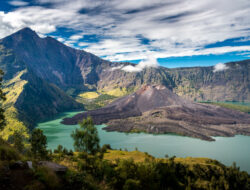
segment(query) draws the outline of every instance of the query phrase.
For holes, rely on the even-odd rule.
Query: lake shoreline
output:
[[[250,173],[250,163],[249,165],[250,155],[249,148],[250,140],[250,136],[237,135],[234,137],[213,137],[216,141],[209,142],[194,138],[169,134],[157,134],[135,133],[108,132],[102,129],[107,125],[98,125],[97,128],[100,139],[101,146],[104,144],[110,144],[113,149],[126,149],[130,151],[137,149],[142,152],[147,152],[157,158],[164,158],[167,153],[170,157],[175,156],[184,158],[187,157],[201,157],[215,159],[228,166],[231,166],[233,162],[236,162],[239,167],[243,170],[245,170]],[[72,131],[80,126],[77,125],[64,125],[60,123],[65,115],[69,117],[77,113],[75,112],[65,112],[62,117],[54,117],[57,119],[39,123],[37,127],[43,130],[45,135],[47,136],[49,149],[55,149],[60,144],[68,149],[73,149],[73,141],[70,135]]]

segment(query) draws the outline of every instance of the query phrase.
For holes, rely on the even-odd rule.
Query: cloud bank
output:
[[[153,68],[157,68],[159,65],[156,57],[155,56],[151,54],[147,54],[147,59],[145,59],[141,61],[136,65],[135,66],[131,65],[125,65],[127,66],[122,65],[111,68],[111,71],[120,70],[122,70],[126,72],[141,72],[143,69],[153,67]]]
[[[72,1],[58,0],[36,0],[29,6],[23,1],[8,1],[15,7],[9,11],[0,11],[0,38],[4,37],[24,27],[30,27],[38,33],[45,35],[63,28],[67,31],[73,31],[73,34],[62,36],[59,34],[55,37],[59,38],[62,42],[73,47],[82,48],[106,59],[113,61],[117,61],[147,59],[145,52],[153,52],[156,58],[188,56],[197,55],[221,54],[229,52],[239,52],[246,51],[250,52],[250,45],[231,46],[213,47],[207,48],[207,45],[223,41],[228,39],[237,38],[244,39],[238,41],[248,41],[250,34],[250,0],[244,0],[237,1],[233,0],[211,0],[157,0],[153,1],[143,0],[138,1],[130,0],[123,1],[123,0],[108,1],[98,0],[75,0],[72,4]]]

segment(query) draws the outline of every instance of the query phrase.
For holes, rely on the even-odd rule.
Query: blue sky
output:
[[[64,0],[24,0],[20,1],[8,0],[0,0],[0,39],[24,27],[29,27],[36,31],[41,37],[49,35],[57,39],[66,45],[90,52],[110,61],[129,61],[135,63],[139,63],[143,60],[147,60],[152,56],[161,66],[172,67],[208,66],[226,62],[246,59],[250,59],[250,1],[248,0],[177,0],[156,0],[152,1],[146,0],[111,0],[107,1],[101,0],[76,0],[72,1]],[[146,61],[146,65],[150,66],[150,61]],[[154,65],[156,64],[154,60],[150,59]]]

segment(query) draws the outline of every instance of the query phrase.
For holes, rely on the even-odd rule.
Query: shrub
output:
[[[128,179],[128,181],[127,179],[123,187],[123,190],[137,190],[141,189],[140,186],[140,181],[132,179]]]
[[[19,154],[13,147],[6,145],[0,145],[0,160],[18,160],[20,159],[20,155]]]
[[[40,166],[36,168],[35,175],[39,181],[43,183],[50,189],[55,189],[60,187],[60,183],[59,179],[55,173],[50,169],[46,167]]]
[[[24,187],[24,190],[46,190],[46,188],[40,181],[36,180],[34,181],[33,181],[29,184]]]

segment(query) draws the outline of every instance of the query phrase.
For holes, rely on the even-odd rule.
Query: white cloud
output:
[[[57,37],[57,40],[61,42],[64,42],[65,40],[65,39],[61,37]]]
[[[7,3],[11,4],[9,5],[18,6],[26,6],[30,3],[24,1],[14,0]]]
[[[84,36],[80,35],[72,35],[72,37],[71,35],[69,39],[72,40],[78,40],[82,38]]]
[[[157,58],[179,57],[187,56],[202,55],[208,55],[212,54],[214,55],[218,55],[231,52],[235,52],[250,51],[250,46],[225,46],[221,47],[211,48],[203,49],[198,51],[195,49],[187,48],[171,49],[168,51],[166,50],[158,52],[154,52],[154,56]],[[113,61],[132,60],[145,59],[146,57],[144,52],[132,52],[125,55],[124,54],[120,54],[112,56],[112,55],[106,57],[106,59]]]
[[[149,54],[147,58],[147,59],[140,61],[139,64],[135,65],[136,66],[129,65],[122,67],[121,70],[128,72],[139,72],[143,70],[145,68],[151,68],[149,67],[157,68],[159,65],[156,58],[155,58],[153,54]]]
[[[63,42],[65,45],[72,47],[74,47],[74,45],[75,41],[71,40],[67,40]]]
[[[135,66],[130,65],[123,67],[121,70],[128,72],[138,72],[142,71],[142,68]]]
[[[119,70],[123,68],[124,66],[125,65],[121,65],[119,66],[113,67],[109,70],[112,71]]]
[[[50,8],[40,6],[20,7],[9,12],[0,12],[0,38],[4,37],[24,27],[30,27],[41,34],[46,34],[55,31],[60,27],[68,29],[71,31],[78,31],[75,35],[70,36],[65,43],[72,46],[77,44],[81,47],[88,46],[86,50],[99,56],[103,56],[112,61],[118,61],[140,59],[146,59],[146,52],[154,52],[156,58],[179,56],[206,55],[211,54],[220,54],[231,52],[249,51],[249,46],[232,46],[202,49],[209,44],[219,42],[232,38],[240,38],[248,40],[250,35],[250,0],[244,0],[237,1],[233,0],[211,0],[171,0],[167,1],[159,0],[152,1],[144,0],[136,1],[132,0],[122,1],[124,0],[108,1],[98,0],[94,1],[88,0],[75,0],[73,4],[72,1],[60,0],[35,0],[39,3],[51,3]],[[87,43],[77,41],[86,35],[97,36],[98,40],[93,43]],[[82,14],[78,13],[82,9]]]
[[[221,63],[219,63],[215,65],[214,68],[213,72],[217,72],[222,71],[228,69],[228,68],[225,64]]]
[[[88,43],[84,42],[80,42],[79,44],[78,42],[78,46],[83,47],[84,46],[88,46]]]

